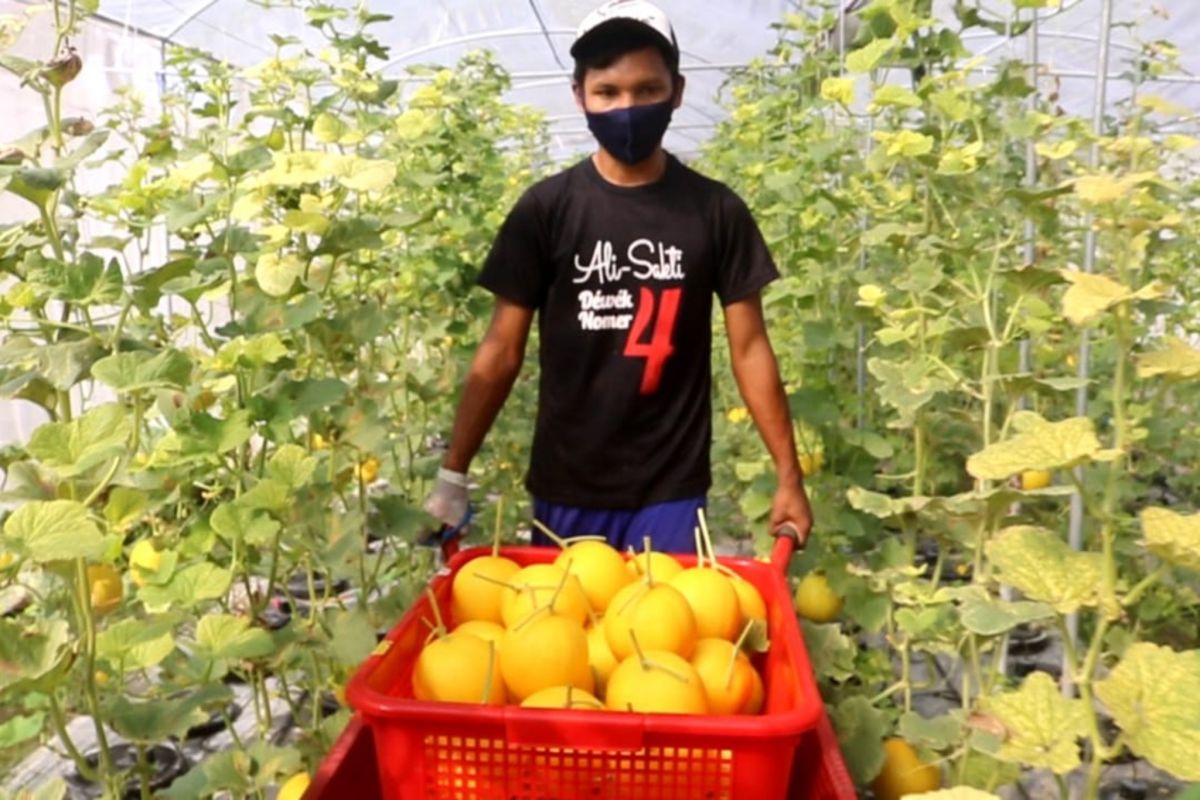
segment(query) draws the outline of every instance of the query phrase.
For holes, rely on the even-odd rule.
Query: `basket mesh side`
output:
[[[647,748],[641,751],[613,753],[564,748],[510,745],[499,739],[447,736],[427,736],[424,740],[426,771],[425,797],[429,800],[732,800],[733,750],[702,748]]]

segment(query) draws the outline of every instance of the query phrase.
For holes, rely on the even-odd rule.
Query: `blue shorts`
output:
[[[565,538],[584,535],[603,535],[614,548],[623,551],[630,547],[638,551],[643,550],[643,537],[650,535],[653,549],[657,551],[679,553],[695,553],[694,530],[699,525],[697,511],[706,507],[706,496],[701,496],[657,504],[634,510],[611,510],[591,509],[554,504],[534,498],[533,507],[534,518],[559,536]],[[538,547],[552,544],[548,538],[535,528],[532,537],[532,543]]]

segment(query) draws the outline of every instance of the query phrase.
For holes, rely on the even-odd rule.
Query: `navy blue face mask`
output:
[[[629,165],[637,164],[651,156],[662,141],[673,114],[673,99],[658,103],[641,105],[598,113],[585,111],[588,127],[602,147],[615,158]]]

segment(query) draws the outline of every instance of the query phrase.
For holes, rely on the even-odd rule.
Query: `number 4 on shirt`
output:
[[[682,288],[663,289],[652,336],[647,344],[642,339],[651,320],[655,316],[656,294],[650,289],[642,286],[635,318],[624,351],[624,356],[646,359],[640,390],[641,395],[655,394],[659,387],[665,362],[674,352],[672,337],[682,293]]]

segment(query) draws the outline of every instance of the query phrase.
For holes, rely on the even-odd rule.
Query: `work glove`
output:
[[[441,523],[441,530],[437,532],[442,541],[461,534],[470,522],[471,512],[468,493],[469,480],[468,475],[444,468],[439,468],[437,475],[437,481],[433,490],[423,505],[424,510]]]

